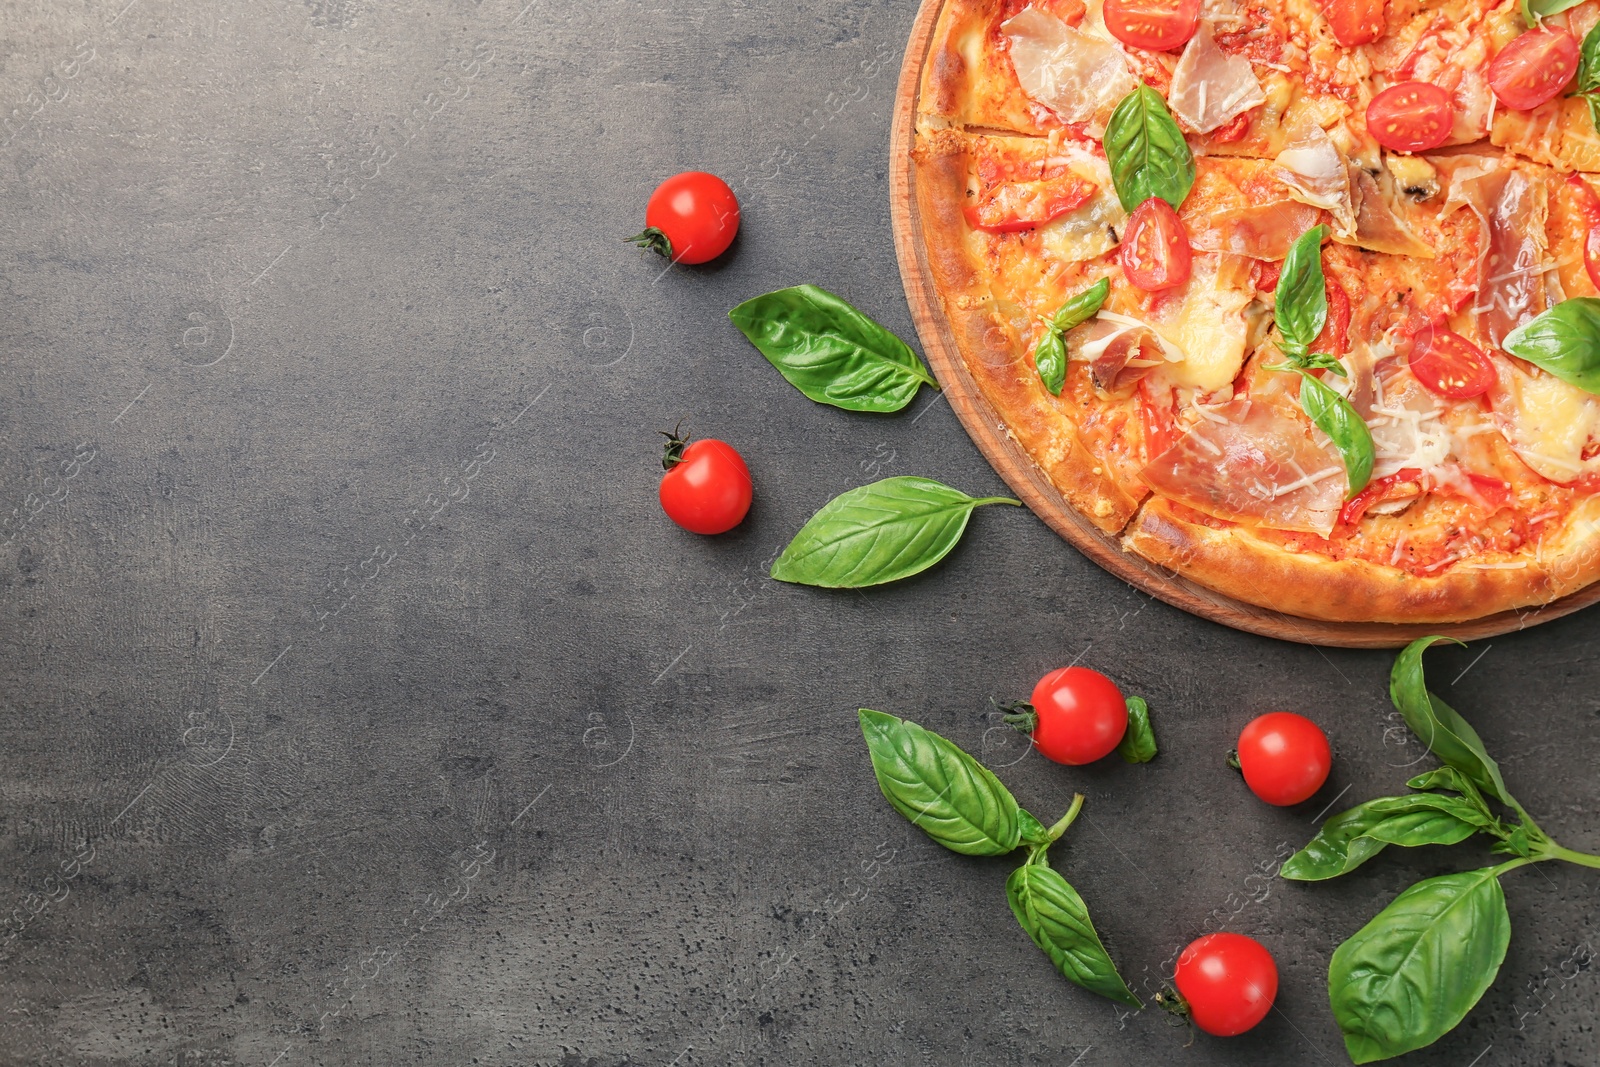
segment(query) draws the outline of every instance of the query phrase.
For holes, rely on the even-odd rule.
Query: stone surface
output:
[[[1186,617],[1105,575],[1020,509],[985,509],[943,566],[895,587],[840,595],[770,583],[763,564],[832,494],[882,475],[919,473],[986,495],[1004,489],[935,394],[886,419],[816,407],[782,382],[725,320],[740,299],[801,280],[825,285],[910,337],[887,221],[885,163],[893,84],[914,6],[814,0],[202,4],[188,0],[0,4],[0,521],[0,938],[0,1062],[7,1064],[1024,1064],[1334,1064],[1345,1062],[1322,983],[1330,950],[1412,879],[1487,861],[1475,846],[1385,856],[1334,885],[1290,886],[1268,876],[1328,805],[1398,791],[1421,750],[1400,743],[1384,692],[1390,656],[1277,644]],[[881,802],[854,721],[861,704],[912,716],[988,757],[1026,805],[1053,818],[1080,789],[1088,808],[1057,855],[1131,982],[1148,996],[1179,946],[1213,927],[1249,932],[1273,948],[1283,972],[1279,1011],[1246,1038],[1195,1041],[1154,1010],[1131,1016],[1059,979],[1004,905],[1005,862],[944,854]],[[1435,685],[1477,723],[1524,803],[1574,847],[1595,848],[1599,612],[1432,657]],[[1596,1064],[1595,872],[1548,864],[1508,878],[1515,933],[1501,978],[1462,1028],[1406,1064]],[[985,711],[1074,659],[1149,697],[1164,752],[1153,765],[1064,769],[1029,756]],[[714,540],[682,534],[657,511],[657,431],[680,420],[745,452],[758,500],[741,529]],[[678,270],[624,244],[655,181],[688,166],[724,174],[745,203],[745,232],[722,264]],[[1255,804],[1221,760],[1245,720],[1271,708],[1297,708],[1325,723],[1339,754],[1334,780],[1314,802],[1286,812]]]

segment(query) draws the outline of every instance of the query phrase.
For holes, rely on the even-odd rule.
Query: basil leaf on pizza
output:
[[[917,354],[896,335],[836,295],[808,283],[772,292],[743,302],[729,312],[730,319],[787,380],[813,401],[849,410],[886,413],[904,409],[923,383],[940,388]]]
[[[1130,212],[1152,197],[1159,197],[1178,210],[1194,185],[1196,173],[1193,155],[1181,131],[1161,95],[1149,86],[1143,83],[1117,105],[1107,125],[1104,144],[1115,190],[1124,210]]]
[[[1321,264],[1321,245],[1327,233],[1327,227],[1319,225],[1309,229],[1294,242],[1283,262],[1275,293],[1275,322],[1282,337],[1282,348],[1296,367],[1305,366],[1311,345],[1324,329],[1327,317],[1326,287]]]
[[[1525,22],[1529,27],[1537,26],[1541,19],[1563,12],[1579,5],[1584,0],[1520,0],[1519,6]]]
[[[1578,93],[1588,93],[1600,88],[1600,23],[1587,32],[1581,43],[1579,67],[1575,82],[1575,88]]]
[[[1046,331],[1036,346],[1034,355],[1036,367],[1042,383],[1054,395],[1059,396],[1064,384],[1067,357],[1063,334],[1094,316],[1100,309],[1109,293],[1109,279],[1103,279],[1068,299],[1050,320],[1045,320]]]
[[[990,504],[1021,506],[1020,501],[1005,497],[975,498],[931,479],[899,475],[851,490],[829,502],[811,518],[772,564],[770,576],[784,582],[834,588],[858,588],[897,580],[923,571],[943,558],[959,542],[974,508]]]
[[[1554,376],[1589,393],[1600,395],[1600,297],[1574,297],[1561,302],[1508,334],[1504,343],[1505,350],[1539,367]]]
[[[1342,459],[1347,473],[1348,489],[1347,496],[1353,496],[1365,488],[1370,480],[1376,457],[1374,443],[1366,423],[1345,399],[1310,373],[1302,373],[1300,400],[1302,408],[1315,425],[1327,435]]]

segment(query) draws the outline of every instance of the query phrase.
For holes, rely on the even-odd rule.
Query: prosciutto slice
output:
[[[1327,133],[1319,126],[1311,125],[1292,139],[1273,161],[1280,168],[1279,176],[1297,201],[1332,213],[1336,232],[1341,236],[1352,236],[1357,228],[1349,166]]]
[[[1548,207],[1545,188],[1517,170],[1499,169],[1465,179],[1450,195],[1462,199],[1479,218],[1482,229],[1478,267],[1478,295],[1473,311],[1485,336],[1497,347],[1512,329],[1546,309],[1545,270],[1545,222]]]
[[[1106,318],[1096,318],[1075,331],[1072,337],[1073,357],[1088,362],[1092,381],[1097,389],[1105,393],[1113,394],[1129,390],[1153,367],[1164,361],[1159,358],[1149,358],[1141,350],[1147,346],[1153,354],[1161,354],[1162,340],[1148,327],[1134,320],[1116,321]]]
[[[1010,55],[1022,89],[1029,97],[1051,109],[1066,122],[1086,123],[1108,114],[1122,98],[1138,86],[1123,53],[1110,42],[1092,37],[1033,7],[1027,7],[1000,27],[1010,42]]]
[[[1218,128],[1240,114],[1266,102],[1265,93],[1248,60],[1225,52],[1216,44],[1210,22],[1203,19],[1186,46],[1173,72],[1167,103],[1172,111],[1198,132],[1206,133]]]
[[[1191,247],[1196,251],[1228,253],[1258,259],[1280,260],[1284,258],[1295,240],[1321,220],[1321,213],[1317,208],[1292,200],[1280,200],[1267,203],[1217,211],[1203,210],[1187,212],[1182,218],[1189,235]]]
[[[1140,479],[1156,493],[1213,517],[1244,524],[1327,536],[1332,531],[1344,502],[1346,480],[1340,459],[1331,447],[1313,441],[1307,424],[1290,414],[1279,401],[1234,400],[1207,410],[1203,420],[1140,472]]]
[[[1436,259],[1435,251],[1419,239],[1402,217],[1396,206],[1396,187],[1392,176],[1385,169],[1378,179],[1352,163],[1350,173],[1358,207],[1353,243],[1360,248],[1390,254],[1426,259]]]

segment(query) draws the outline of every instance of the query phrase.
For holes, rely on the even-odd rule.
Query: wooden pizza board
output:
[[[1040,518],[1094,562],[1149,595],[1208,620],[1248,632],[1305,644],[1368,648],[1399,647],[1422,635],[1439,634],[1465,639],[1495,636],[1561,617],[1600,600],[1600,582],[1549,604],[1502,612],[1465,623],[1412,625],[1329,622],[1297,617],[1227,597],[1123,550],[1116,538],[1100,531],[1075,511],[1007,431],[1000,416],[985,399],[964,364],[932,283],[913,185],[915,179],[911,159],[916,109],[922,69],[944,0],[923,0],[907,47],[897,87],[890,145],[890,207],[898,263],[912,316],[928,360],[962,425],[1001,477]]]

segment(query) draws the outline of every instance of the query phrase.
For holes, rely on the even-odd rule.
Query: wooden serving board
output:
[[[1306,644],[1368,648],[1399,647],[1422,635],[1439,634],[1465,639],[1495,636],[1560,617],[1600,600],[1600,582],[1548,604],[1498,613],[1465,623],[1412,625],[1328,622],[1297,617],[1232,599],[1123,550],[1118,541],[1079,516],[1008,432],[966,368],[932,282],[913,184],[915,179],[911,153],[921,72],[944,0],[923,0],[907,47],[897,87],[890,145],[890,207],[898,262],[910,310],[928,360],[962,425],[1004,481],[1041,519],[1097,564],[1153,597],[1208,620],[1248,632]]]

